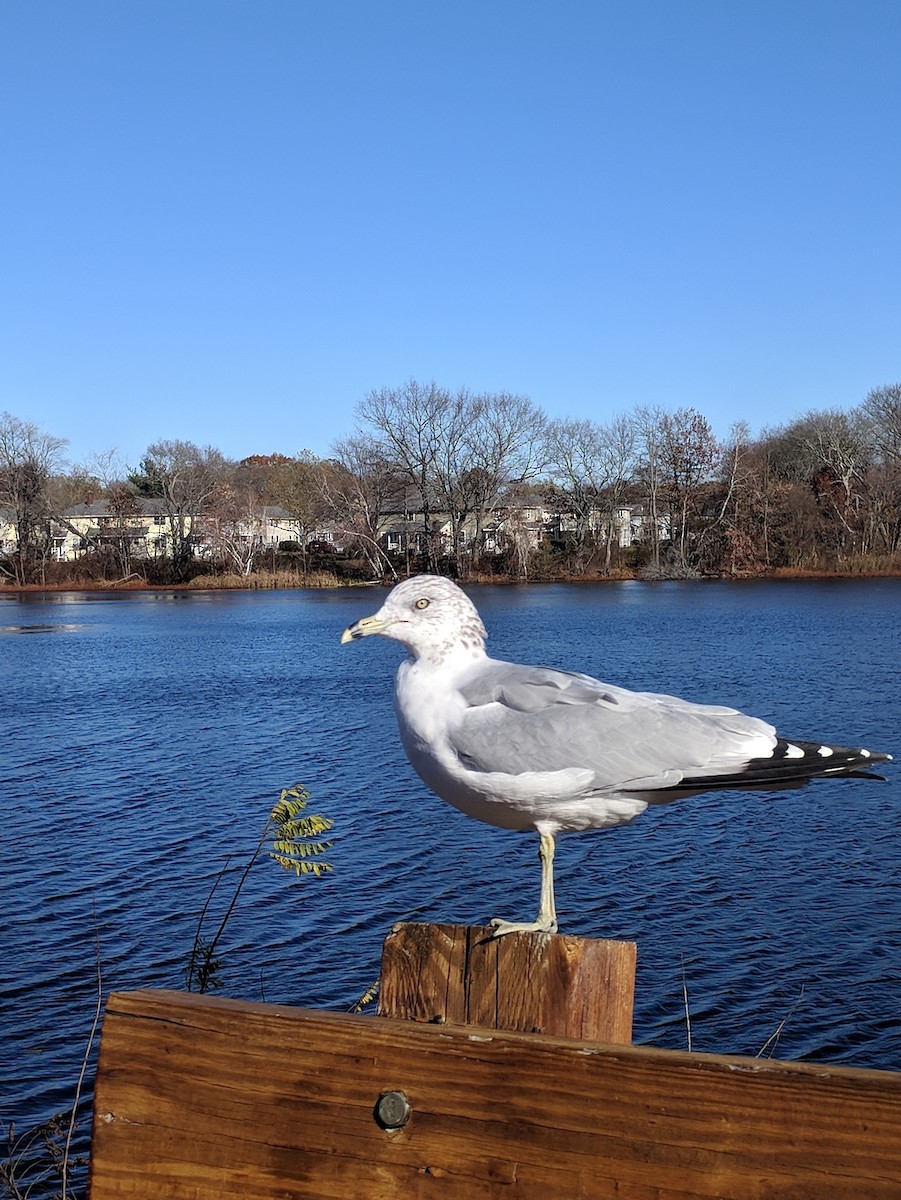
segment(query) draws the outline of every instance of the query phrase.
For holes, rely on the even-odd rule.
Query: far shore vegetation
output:
[[[605,421],[550,419],[525,396],[462,392],[412,381],[371,392],[358,406],[355,432],[336,442],[329,458],[277,452],[230,461],[214,447],[167,439],[149,445],[138,466],[120,464],[112,451],[76,468],[64,463],[65,440],[7,413],[0,415],[0,589],[341,587],[395,580],[420,571],[447,574],[464,582],[861,576],[901,575],[901,384],[879,386],[850,408],[812,411],[754,437],[744,422],[718,440],[700,410],[639,407]]]
[[[260,570],[248,576],[210,573],[197,575],[182,583],[148,583],[143,578],[115,581],[80,577],[76,574],[64,581],[16,585],[0,580],[0,594],[72,592],[121,592],[229,590],[330,589],[370,586],[375,582],[389,586],[395,581],[387,577],[378,581],[323,571],[310,571],[305,575],[295,571],[272,571]],[[842,569],[802,569],[776,568],[768,572],[756,574],[753,578],[777,581],[901,577],[901,557],[892,562],[881,562],[876,565],[866,562],[844,564]],[[640,579],[648,581],[649,576],[636,572],[617,570],[607,573],[568,575],[564,572],[544,576],[536,575],[526,580],[501,574],[470,574],[465,582],[472,584],[486,583],[499,584],[566,582],[598,583]],[[656,582],[687,576],[654,575]],[[712,578],[712,576],[695,576],[687,578]]]

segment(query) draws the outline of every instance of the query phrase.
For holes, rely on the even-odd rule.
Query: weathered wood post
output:
[[[429,1023],[471,1025],[494,1030],[527,1032],[617,1044],[631,1044],[636,954],[636,944],[557,935],[515,933],[493,939],[491,928],[453,925],[402,923],[394,926],[383,946],[379,1015]]]

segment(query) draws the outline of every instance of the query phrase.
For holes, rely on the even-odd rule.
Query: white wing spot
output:
[[[785,758],[801,758],[805,757],[805,753],[803,749],[790,743],[786,745]]]
[[[866,758],[870,758],[870,753],[868,750],[861,748],[859,752],[862,757]]]
[[[833,751],[831,747],[825,745],[821,745],[818,750],[818,755],[822,757],[829,757],[833,755]]]

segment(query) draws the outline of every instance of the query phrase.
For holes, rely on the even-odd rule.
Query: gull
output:
[[[549,933],[558,931],[553,875],[555,839],[562,832],[612,828],[632,821],[649,806],[707,791],[733,788],[779,790],[801,786],[816,777],[882,777],[865,770],[875,762],[891,761],[891,754],[780,737],[772,725],[728,707],[694,703],[668,695],[630,691],[578,673],[493,659],[485,652],[487,633],[476,607],[457,585],[445,577],[420,574],[396,585],[378,611],[351,624],[342,634],[342,644],[377,634],[401,643],[408,651],[395,676],[395,710],[403,748],[414,770],[436,795],[470,817],[507,829],[538,832],[541,869],[540,909],[534,922],[492,921],[495,938],[515,931]]]

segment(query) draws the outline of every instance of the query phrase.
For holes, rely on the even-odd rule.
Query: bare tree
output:
[[[840,549],[854,549],[860,533],[860,521],[865,477],[870,465],[872,454],[865,422],[859,413],[849,413],[839,409],[808,412],[785,428],[784,435],[797,458],[798,467],[806,475],[818,501],[831,516],[838,521],[840,529],[838,544]]]
[[[636,462],[636,430],[633,418],[620,414],[613,417],[602,429],[603,458],[607,480],[600,497],[603,506],[605,530],[605,573],[610,571],[612,556],[612,547],[617,528],[617,513],[623,502],[635,470]]]
[[[218,483],[208,497],[196,522],[196,531],[218,559],[233,571],[245,577],[251,574],[265,548],[265,495],[253,473],[238,465],[223,466]]]
[[[400,388],[383,388],[370,392],[357,407],[358,420],[371,426],[383,448],[383,456],[394,474],[418,493],[427,571],[436,572],[440,546],[432,523],[442,461],[453,456],[452,448],[461,435],[460,400],[433,382],[423,385],[413,379]]]
[[[398,495],[399,485],[391,465],[385,456],[385,445],[379,439],[362,435],[344,438],[333,446],[333,460],[320,463],[316,475],[316,485],[324,513],[353,542],[358,546],[374,577],[381,578],[387,569],[396,579],[395,566],[380,544],[384,516]]]
[[[320,479],[323,463],[309,451],[303,451],[294,457],[275,460],[267,476],[265,487],[272,502],[282,507],[298,528],[302,568],[305,576],[308,566],[308,543],[312,534],[325,515],[326,507],[321,494]]]
[[[901,463],[901,383],[874,388],[868,394],[861,407],[861,413],[867,424],[873,445],[886,462]]]
[[[690,566],[687,553],[690,533],[690,516],[698,498],[698,486],[708,479],[719,454],[719,449],[706,418],[694,408],[680,408],[672,413],[664,413],[660,424],[661,456],[664,478],[670,503],[671,526],[678,535],[673,544],[678,548],[679,564],[683,569]]]
[[[806,414],[792,426],[794,438],[800,442],[815,468],[825,468],[840,488],[845,508],[851,504],[856,480],[860,479],[868,463],[870,455],[866,431],[857,414],[848,413],[838,409],[829,409]]]
[[[752,492],[753,470],[750,429],[746,421],[738,421],[731,426],[727,440],[721,444],[718,466],[718,495],[716,503],[716,514],[711,520],[714,546],[708,550],[710,566],[719,570],[728,569],[729,574],[736,575],[753,569],[754,552],[751,526],[761,518],[766,521],[765,498],[762,507],[759,502],[752,517]]]
[[[606,425],[587,420],[562,419],[549,423],[546,432],[545,450],[554,483],[566,494],[576,525],[575,535],[577,560],[582,571],[587,566],[589,551],[596,546],[604,546],[604,570],[609,572],[612,560],[612,549],[618,527],[618,513],[635,470],[636,423],[632,417],[616,415]]]
[[[182,580],[188,577],[193,559],[199,523],[223,478],[226,462],[220,451],[210,446],[200,447],[190,442],[178,440],[163,440],[148,446],[139,471],[132,474],[131,481],[141,495],[160,499],[165,514],[171,551],[171,568],[174,580]]]
[[[587,419],[579,420],[566,418],[550,422],[546,429],[545,453],[553,480],[566,496],[575,524],[575,542],[576,562],[580,570],[586,569],[589,553],[598,532],[593,522],[593,516],[598,510],[602,491],[610,482],[608,457],[604,431],[600,425]]]
[[[662,423],[666,413],[658,406],[639,406],[632,415],[635,431],[636,477],[642,490],[646,507],[643,526],[647,531],[651,553],[651,567],[656,574],[660,568],[660,504],[663,481],[663,434]]]
[[[59,468],[61,455],[67,441],[39,429],[35,424],[23,421],[8,412],[0,415],[0,508],[5,509],[9,520],[16,528],[16,545],[10,557],[11,567],[6,569],[19,585],[31,582],[38,576],[42,579],[46,562],[52,543],[50,520],[52,515],[49,486],[53,474]]]
[[[500,504],[503,488],[532,479],[539,469],[543,416],[528,398],[505,393],[473,395],[464,388],[453,393],[432,382],[424,386],[412,380],[401,388],[372,391],[358,407],[358,418],[372,428],[389,474],[399,483],[422,518],[421,528],[426,568],[435,572],[442,547],[434,517],[440,511],[449,516],[456,573],[464,575],[469,554],[463,538],[468,527],[472,533],[471,544],[478,553],[486,517]]]
[[[868,476],[867,536],[869,544],[893,555],[901,548],[901,383],[872,389],[859,409],[873,454],[873,460]]]
[[[541,507],[542,495],[527,483],[512,483],[505,492],[506,504],[500,511],[503,518],[503,542],[508,562],[513,566],[516,577],[524,581],[528,578],[530,562],[535,545],[536,532],[534,523],[530,519],[530,511]]]
[[[503,393],[485,393],[474,396],[462,391],[457,393],[452,432],[455,436],[448,438],[439,485],[446,507],[452,516],[457,574],[465,575],[466,571],[462,542],[463,529],[470,524],[472,533],[471,554],[477,559],[482,550],[482,537],[486,521],[501,505],[509,509],[512,495],[535,478],[544,461],[543,439],[545,420],[543,413],[526,397]]]
[[[61,497],[58,504],[56,518],[62,525],[78,536],[83,543],[102,556],[112,559],[110,566],[114,577],[125,578],[144,568],[144,556],[135,554],[135,548],[146,540],[146,529],[142,519],[142,504],[133,485],[127,481],[128,470],[114,448],[92,454],[83,470],[86,479],[94,481],[95,486],[82,485],[81,490],[85,498],[102,497],[109,514],[98,519],[97,535],[76,527],[68,519],[68,506]],[[74,490],[70,483],[65,499],[72,498]]]
[[[717,520],[721,522],[725,520],[729,511],[737,509],[742,489],[748,477],[747,457],[751,441],[750,428],[746,421],[740,419],[731,426],[727,440],[720,446],[720,467],[723,485],[723,492]]]

